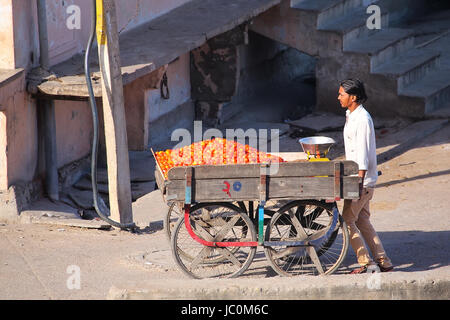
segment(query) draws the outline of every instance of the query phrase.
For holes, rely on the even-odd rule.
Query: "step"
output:
[[[20,213],[19,222],[25,224],[41,224],[52,225],[55,227],[60,227],[59,231],[65,231],[64,227],[76,227],[94,229],[107,229],[112,228],[110,224],[98,219],[90,220],[86,220],[82,219],[79,213],[79,209],[74,208],[61,202],[53,202],[46,198],[42,198],[34,202],[25,210]]]
[[[344,49],[345,52],[368,54],[370,57],[371,72],[377,67],[414,47],[414,39],[412,30],[393,28],[389,28],[387,29],[383,29],[376,33],[371,35],[368,35],[355,39],[348,43]]]
[[[313,12],[317,14],[317,25],[318,27],[327,23],[328,20],[334,19],[347,13],[355,8],[362,6],[363,0],[297,0],[291,0],[291,7],[298,10],[309,11]]]
[[[367,6],[363,6],[363,0],[346,0],[340,2],[335,5],[324,10],[318,15],[318,19],[317,23],[318,27],[326,25],[328,22],[346,15],[352,12],[358,8],[366,10]]]
[[[402,90],[413,83],[421,79],[438,68],[440,59],[440,53],[434,50],[416,49],[412,49],[403,54],[380,65],[373,69],[371,73],[386,75],[397,78],[397,84],[398,90]]]
[[[346,14],[359,7],[366,7],[377,0],[291,0],[291,7],[299,10],[316,12],[318,16],[317,21],[317,26],[319,27],[326,24],[330,20],[337,18]]]
[[[446,106],[450,100],[450,62],[441,60],[439,69],[434,72],[427,75],[421,79],[406,87],[399,91],[399,95],[419,98],[423,98],[425,105],[425,114],[427,114]]]
[[[291,0],[291,8],[292,8],[305,11],[321,12],[328,9],[340,4],[341,3],[345,1],[346,0]],[[361,2],[361,0],[358,1]]]
[[[337,33],[343,35],[343,49],[345,50],[348,45],[354,40],[359,38],[379,32],[381,30],[372,30],[367,27],[367,20],[369,16],[366,11],[366,6],[350,9],[345,15],[337,17],[333,19],[329,19],[317,28],[317,30]],[[381,29],[387,28],[389,23],[389,15],[388,11],[384,9],[385,7],[381,5]]]
[[[450,119],[450,102],[446,103],[448,104],[442,106],[442,108],[440,108],[426,114],[426,117],[429,119]]]

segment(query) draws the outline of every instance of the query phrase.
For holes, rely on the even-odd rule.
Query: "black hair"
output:
[[[357,100],[355,101],[358,103],[364,103],[367,99],[368,98],[366,94],[363,82],[358,79],[347,79],[340,82],[340,85],[344,90],[347,94],[356,96]]]

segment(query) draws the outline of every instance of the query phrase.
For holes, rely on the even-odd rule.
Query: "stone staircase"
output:
[[[365,105],[371,113],[381,116],[405,116],[418,119],[428,117],[441,109],[450,108],[450,34],[450,19],[447,30],[441,26],[430,39],[421,43],[419,39],[420,26],[408,22],[413,16],[411,12],[420,12],[425,8],[426,3],[404,1],[380,0],[285,0],[280,5],[269,10],[254,21],[251,30],[288,45],[317,58],[316,77],[317,110],[339,112],[337,93],[340,80],[350,77],[357,77],[364,81],[369,98]],[[368,29],[367,20],[373,13],[367,13],[367,7],[373,4],[380,8],[380,29]],[[407,7],[412,3],[416,4],[414,8]]]

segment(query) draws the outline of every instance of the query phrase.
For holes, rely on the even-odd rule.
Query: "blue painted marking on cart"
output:
[[[242,186],[242,184],[238,181],[236,182],[234,182],[233,185],[233,190],[239,192],[241,190]]]
[[[258,234],[258,243],[262,245],[264,241],[263,240],[263,235],[264,217],[264,203],[260,203],[259,205],[258,212],[259,213],[258,220],[258,225],[259,229]]]
[[[191,204],[191,188],[190,186],[186,186],[185,189],[185,204]]]

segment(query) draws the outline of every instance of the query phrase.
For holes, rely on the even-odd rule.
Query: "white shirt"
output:
[[[360,170],[367,170],[364,180],[363,187],[374,187],[378,178],[375,133],[372,119],[370,115],[362,105],[360,105],[352,112],[346,110],[346,122],[344,128],[344,142],[346,159],[354,161],[358,164]]]

